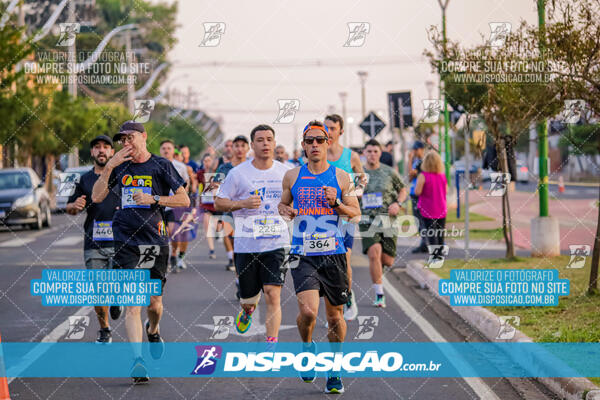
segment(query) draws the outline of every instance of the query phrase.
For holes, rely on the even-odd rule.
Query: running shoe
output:
[[[165,350],[165,345],[163,340],[160,334],[160,328],[158,327],[156,334],[151,334],[148,332],[150,325],[149,320],[146,320],[145,327],[147,335],[148,340],[150,343],[150,352],[152,356],[155,360],[162,358]]]
[[[344,393],[344,387],[341,378],[338,376],[330,376],[327,380],[325,391],[325,393],[340,393],[338,394]]]
[[[354,297],[354,293],[351,289],[350,291],[350,295],[348,296],[348,300],[345,306],[346,309],[344,313],[344,318],[349,321],[353,320],[357,317],[358,313],[355,296]]]
[[[242,334],[246,332],[249,328],[251,324],[252,320],[252,316],[247,314],[244,310],[243,310],[238,313],[235,320],[236,324],[236,330],[240,333]]]
[[[216,259],[216,255],[214,250],[210,250],[209,253],[209,258],[212,259]]]
[[[134,361],[130,371],[130,375],[132,378],[134,384],[143,384],[149,382],[149,378],[147,370],[144,361],[141,357],[137,357]]]
[[[124,306],[120,305],[113,305],[109,307],[109,311],[110,315],[113,320],[117,320],[122,314],[124,310]]]
[[[385,308],[386,307],[385,296],[383,295],[376,295],[376,298],[374,302],[373,301],[373,306],[381,308]]]
[[[228,271],[235,271],[235,266],[232,259],[229,259],[228,263],[225,268]]]
[[[177,268],[182,269],[180,270],[187,269],[187,264],[185,263],[183,258],[179,258],[177,262]]]
[[[173,273],[177,273],[177,257],[175,256],[170,256],[169,263],[169,271]]]
[[[112,341],[112,333],[110,329],[111,328],[103,328],[98,331],[98,336],[96,342],[102,344],[107,343],[111,343]]]
[[[311,370],[309,371],[301,371],[300,373],[300,377],[304,383],[313,383],[316,378],[316,372],[315,370]],[[303,342],[302,347],[302,352],[309,352],[315,354],[316,354],[316,344],[313,340],[309,346],[306,346]]]

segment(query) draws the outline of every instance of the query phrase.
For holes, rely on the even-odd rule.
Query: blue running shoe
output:
[[[308,383],[313,383],[316,378],[316,373],[315,369],[310,371],[302,371],[300,372],[300,376],[303,382]],[[302,351],[305,352],[309,352],[315,354],[316,354],[316,344],[313,340],[310,345],[311,346],[302,345]]]
[[[325,391],[325,393],[337,393],[339,394],[344,393],[344,387],[341,378],[338,376],[330,376],[327,380]]]

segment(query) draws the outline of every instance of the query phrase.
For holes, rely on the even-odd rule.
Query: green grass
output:
[[[479,240],[504,240],[503,232],[503,228],[496,228],[494,229],[473,229],[469,230],[469,238]]]
[[[497,315],[514,315],[520,317],[520,326],[517,328],[537,342],[600,342],[600,294],[586,295],[591,263],[591,254],[586,260],[585,267],[580,269],[565,269],[571,256],[561,256],[549,258],[516,258],[511,261],[504,259],[475,259],[468,261],[453,259],[445,261],[442,269],[430,269],[443,278],[449,278],[451,269],[507,269],[520,268],[543,269],[558,269],[560,279],[570,279],[570,296],[560,297],[558,306],[544,307],[485,307]],[[593,383],[600,386],[600,377],[589,377]]]
[[[461,206],[461,218],[459,219],[456,218],[456,209],[452,209],[448,211],[446,219],[446,224],[454,222],[464,222],[465,213],[464,206]],[[470,212],[469,214],[470,218],[470,222],[481,221],[494,221],[494,219],[477,213]],[[412,206],[410,200],[408,203],[408,209],[407,213],[412,215]]]
[[[446,219],[446,223],[459,222],[464,222],[465,218],[465,212],[464,207],[461,206],[460,218],[456,218],[456,209],[449,210]],[[486,221],[494,221],[494,219],[477,213],[469,212],[469,222]]]
[[[505,259],[475,259],[468,261],[454,259],[445,261],[442,269],[431,269],[441,277],[449,279],[450,269],[502,269],[521,268],[544,269],[558,269],[560,279],[570,279],[570,296],[560,297],[558,306],[550,307],[486,307],[497,315],[518,315],[521,319],[520,330],[538,342],[600,342],[600,294],[590,295],[586,294],[591,262],[591,256],[587,257],[585,267],[580,269],[565,269],[571,256],[559,256],[550,258],[517,258],[510,262]]]

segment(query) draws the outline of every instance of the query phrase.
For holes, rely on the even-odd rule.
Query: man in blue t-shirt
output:
[[[184,186],[184,181],[169,160],[152,154],[147,149],[147,134],[143,125],[134,121],[126,121],[112,140],[122,143],[123,148],[115,154],[107,164],[93,187],[92,201],[96,203],[103,201],[109,191],[114,190],[119,198],[119,209],[113,216],[113,230],[115,253],[114,262],[116,268],[130,269],[141,268],[149,269],[151,278],[161,280],[165,285],[169,251],[169,235],[164,216],[164,207],[189,207],[190,200]],[[163,309],[162,296],[151,296],[145,329],[150,345],[151,356],[156,359],[161,358],[164,351],[164,342],[160,334],[159,324]],[[126,325],[129,340],[134,343],[141,343],[142,337],[141,306],[128,306],[126,313]],[[131,375],[135,383],[147,382],[149,378],[141,354],[141,346],[134,346],[136,358],[132,367]]]

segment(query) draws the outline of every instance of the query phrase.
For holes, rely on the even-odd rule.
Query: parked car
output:
[[[55,211],[60,212],[64,212],[66,209],[66,205],[68,201],[69,195],[61,195],[61,189],[65,189],[66,188],[60,186],[62,185],[59,178],[59,183],[57,184],[56,197],[56,206]],[[60,174],[66,174],[68,175],[77,174],[80,176],[84,174],[94,167],[91,165],[82,166],[67,168]],[[62,193],[66,192],[63,190]]]
[[[515,177],[511,177],[511,180],[525,183],[529,182],[529,172],[528,168],[524,162],[517,160],[516,163],[517,175],[515,180]],[[494,172],[490,169],[483,169],[481,175],[482,181],[490,181],[491,177],[490,174]]]
[[[50,197],[38,175],[30,168],[8,168],[6,169],[0,169],[0,223],[7,225],[25,225],[29,226],[33,229],[41,229],[45,226],[50,226],[51,222],[51,212]]]
[[[516,181],[525,183],[529,182],[529,171],[527,166],[523,161],[517,160],[516,163],[516,173],[517,171]]]

